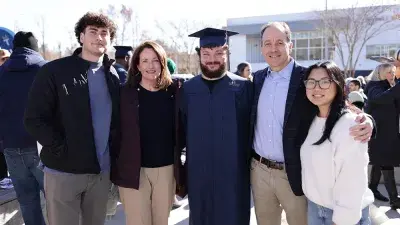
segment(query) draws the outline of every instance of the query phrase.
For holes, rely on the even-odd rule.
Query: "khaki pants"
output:
[[[287,221],[289,225],[307,225],[307,202],[305,196],[296,196],[292,191],[285,170],[272,169],[253,159],[251,165],[251,182],[255,208],[255,211],[258,225],[280,225],[281,221],[282,207],[285,212]]]
[[[175,184],[173,170],[173,165],[169,166],[154,168],[141,168],[140,175],[140,185],[139,190],[120,187],[120,197],[124,207],[126,218],[126,225],[168,225],[168,219],[172,205],[175,192]]]
[[[49,225],[104,225],[106,214],[106,206],[108,198],[108,194],[111,183],[109,177],[109,173],[105,173],[97,175],[87,174],[74,174],[52,173],[45,172],[44,182]]]

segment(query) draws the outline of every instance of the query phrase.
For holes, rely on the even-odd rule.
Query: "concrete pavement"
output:
[[[400,210],[395,211],[390,209],[388,203],[384,203],[377,200],[371,207],[371,211],[372,225],[400,225]],[[17,201],[14,200],[8,204],[7,203],[7,207],[3,208],[0,213],[0,224],[11,225],[22,225],[23,223]],[[189,225],[188,219],[189,217],[189,208],[188,204],[187,199],[183,200],[184,205],[177,209],[172,211],[169,220],[169,225]],[[122,205],[118,205],[116,215],[111,219],[106,221],[105,225],[125,225],[125,217]],[[254,208],[252,208],[251,213],[251,218],[250,225],[257,225],[255,217]],[[282,221],[281,225],[287,225],[285,214],[284,212],[282,216]],[[380,185],[379,190],[380,188],[381,193],[387,196],[387,194],[383,185]]]
[[[371,207],[370,213],[372,221],[372,225],[400,225],[400,210],[395,211],[390,209],[388,203],[384,203],[377,200]],[[188,204],[187,199],[183,199],[184,204],[182,207],[172,211],[169,220],[169,225],[189,225],[189,220],[188,222],[189,214],[189,208]],[[125,225],[125,220],[122,205],[118,205],[117,214],[110,220],[106,221],[105,225]],[[251,218],[250,225],[257,225],[254,210],[254,206],[251,210]],[[387,194],[383,185],[380,185],[379,189],[381,193],[387,196]],[[283,213],[281,225],[287,225],[284,211]]]

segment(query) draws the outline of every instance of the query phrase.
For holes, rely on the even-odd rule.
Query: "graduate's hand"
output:
[[[367,143],[370,139],[372,135],[373,128],[373,124],[371,120],[367,117],[365,113],[360,113],[355,120],[358,124],[350,128],[350,135],[354,137],[354,139],[363,143]]]

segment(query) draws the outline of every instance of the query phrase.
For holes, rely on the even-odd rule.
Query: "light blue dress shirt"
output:
[[[261,91],[257,108],[257,116],[255,128],[255,135],[253,143],[253,147],[257,154],[267,159],[280,162],[284,162],[283,145],[283,139],[282,139],[286,101],[290,82],[290,80],[294,65],[294,61],[292,58],[290,62],[285,68],[278,72],[269,70],[267,77],[266,77]]]

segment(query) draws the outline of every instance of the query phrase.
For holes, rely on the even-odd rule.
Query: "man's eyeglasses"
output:
[[[331,84],[334,80],[330,79],[322,79],[320,80],[308,79],[304,81],[304,82],[306,89],[315,89],[317,84],[319,85],[320,89],[329,89]]]

